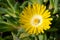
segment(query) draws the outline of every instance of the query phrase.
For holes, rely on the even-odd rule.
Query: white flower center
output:
[[[42,24],[42,17],[39,15],[35,15],[34,17],[33,15],[31,22],[32,26],[37,27]]]

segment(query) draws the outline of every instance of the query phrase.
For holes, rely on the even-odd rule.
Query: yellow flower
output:
[[[51,16],[49,10],[46,10],[46,6],[42,5],[41,5],[37,3],[38,4],[28,5],[29,6],[25,8],[20,15],[20,21],[19,19],[20,24],[25,30],[27,33],[31,34],[35,34],[44,33],[44,30],[46,30],[50,28],[50,26],[48,26],[52,23],[50,21],[53,19],[49,17]]]

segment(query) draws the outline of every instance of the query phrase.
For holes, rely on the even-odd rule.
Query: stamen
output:
[[[39,15],[34,15],[32,18],[31,22],[32,26],[36,27],[42,24],[42,17]]]
[[[34,22],[35,26],[36,25],[40,23],[40,20],[39,19],[35,19]]]

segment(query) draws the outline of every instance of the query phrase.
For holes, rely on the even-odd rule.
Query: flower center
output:
[[[40,23],[40,20],[36,18],[34,21],[35,26],[36,25]]]
[[[42,24],[42,17],[39,15],[35,15],[34,17],[33,15],[31,22],[32,26],[37,27]]]

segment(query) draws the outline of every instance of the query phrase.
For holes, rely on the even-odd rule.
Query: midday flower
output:
[[[51,23],[52,18],[49,17],[51,16],[49,10],[46,10],[46,6],[42,5],[41,5],[37,3],[38,4],[28,5],[29,6],[25,8],[20,15],[20,21],[19,19],[20,24],[25,30],[27,33],[31,34],[35,34],[44,33],[44,30],[46,30],[50,28],[50,26],[49,26]]]

